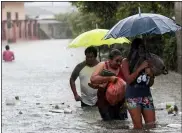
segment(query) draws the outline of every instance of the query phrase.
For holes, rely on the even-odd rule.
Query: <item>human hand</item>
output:
[[[109,81],[115,83],[116,82],[118,78],[115,76],[111,76]]]
[[[145,68],[145,73],[151,77],[154,75],[151,68]]]
[[[82,101],[81,97],[77,94],[77,95],[74,96],[75,100],[78,101]]]
[[[139,72],[148,67],[149,67],[149,65],[148,61],[144,61],[139,67],[138,70]]]
[[[96,84],[88,83],[89,86],[94,89],[105,89],[102,87],[98,84]]]

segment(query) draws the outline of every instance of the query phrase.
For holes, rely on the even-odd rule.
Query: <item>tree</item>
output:
[[[96,15],[99,27],[99,28],[103,28],[108,29],[112,27],[115,22],[113,19],[115,19],[115,14],[117,11],[118,6],[119,8],[119,3],[121,2],[115,1],[116,2],[106,1],[103,2],[99,1],[93,1],[95,2],[87,1],[80,1],[76,2],[72,2],[72,4],[76,6],[79,10],[80,11],[85,14],[88,13],[92,13]]]
[[[75,37],[82,33],[96,28],[96,23],[98,23],[97,19],[96,18],[95,14],[91,13],[84,14],[80,12],[74,12],[70,14],[60,14],[56,15],[55,19],[56,18],[59,22],[60,21],[66,25],[64,26],[70,27],[71,31],[72,31],[73,37]]]
[[[154,13],[163,15],[168,17],[171,18],[174,16],[174,2],[170,2],[166,1],[162,2],[158,1],[137,2],[133,1],[128,2],[126,1],[122,2],[116,1],[118,2],[104,1],[105,2],[97,1],[91,1],[93,2],[87,1],[80,1],[76,2],[70,2],[77,7],[83,16],[87,15],[86,19],[79,19],[79,15],[77,19],[80,21],[77,21],[77,28],[80,27],[80,29],[78,30],[84,31],[90,29],[92,29],[93,25],[88,25],[81,21],[84,21],[88,19],[90,14],[95,15],[95,23],[98,23],[100,29],[101,28],[109,29],[113,26],[120,20],[130,16],[138,13],[138,7],[142,8],[141,9],[141,13]],[[159,36],[161,35],[154,35],[148,37],[148,47],[149,45],[151,51],[163,57],[168,67],[174,70],[177,68],[175,68],[176,58],[176,41],[175,36],[167,35]],[[170,57],[170,59],[167,58]],[[170,55],[175,55],[173,56]]]

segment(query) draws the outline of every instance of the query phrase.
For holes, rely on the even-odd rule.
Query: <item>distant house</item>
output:
[[[36,7],[30,6],[32,7],[26,7],[25,10],[27,18],[32,19],[36,19],[37,21],[38,27],[39,39],[62,39],[69,38],[71,35],[71,29],[70,31],[69,27],[65,27],[64,23],[56,20],[55,18],[55,14],[51,12],[41,8],[42,7]]]
[[[36,20],[34,19],[26,19],[25,13],[24,2],[2,2],[2,40],[11,42],[15,42],[18,40],[31,40],[38,39],[38,33],[37,29],[38,25]]]

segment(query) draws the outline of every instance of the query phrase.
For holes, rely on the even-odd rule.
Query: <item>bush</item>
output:
[[[177,51],[176,53],[177,49],[177,44],[176,37],[173,35],[172,37],[168,36],[164,37],[164,46],[163,55],[165,63],[167,68],[172,70],[177,71]]]

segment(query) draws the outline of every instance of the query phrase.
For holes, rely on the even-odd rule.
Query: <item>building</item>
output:
[[[26,17],[25,13],[24,2],[2,2],[2,40],[5,41],[11,42],[15,42],[19,40],[33,40],[38,39],[38,25],[36,20],[28,19]]]
[[[31,6],[25,6],[25,15],[30,19],[35,19],[37,20],[38,28],[38,33],[39,39],[65,39],[70,38],[72,37],[72,33],[71,31],[69,26],[65,24],[65,22],[57,21],[55,18],[55,16],[56,14],[41,7]],[[48,8],[49,10],[49,7],[45,7]]]

